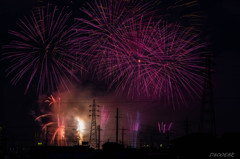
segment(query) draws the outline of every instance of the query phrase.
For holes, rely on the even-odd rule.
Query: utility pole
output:
[[[48,130],[48,126],[46,127],[45,140],[45,146],[48,146],[48,135],[49,131]]]
[[[127,129],[122,128],[122,145],[124,145],[124,137],[125,133],[123,132]]]
[[[92,115],[88,115],[92,117],[91,124],[90,134],[90,138],[89,143],[90,147],[96,148],[97,146],[97,129],[96,122],[96,118],[98,115],[96,114],[97,110],[98,112],[97,107],[99,107],[99,105],[96,105],[95,100],[94,98],[93,100],[93,104],[88,107],[92,108],[88,111],[93,113],[90,114]]]
[[[119,116],[118,112],[118,108],[117,107],[116,116],[116,143],[118,143],[118,120]]]

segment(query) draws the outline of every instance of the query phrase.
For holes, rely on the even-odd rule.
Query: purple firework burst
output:
[[[183,29],[177,25],[172,24],[168,24],[162,21],[156,23],[149,20],[148,23],[144,22],[140,19],[139,21],[133,20],[126,23],[116,32],[112,35],[110,40],[98,50],[98,53],[93,62],[96,67],[96,71],[100,77],[110,83],[110,88],[114,86],[117,92],[121,94],[126,92],[130,97],[147,97],[156,98],[162,97],[168,101],[184,101],[184,97],[186,94],[191,95],[199,95],[202,89],[203,77],[202,71],[205,69],[203,65],[204,61],[202,49],[204,48],[205,44],[199,44],[198,39],[198,35],[193,35],[189,29]]]
[[[76,37],[76,32],[72,30],[72,25],[70,25],[70,14],[65,14],[63,9],[58,11],[56,7],[52,8],[48,7],[45,9],[40,9],[32,14],[29,18],[20,19],[18,24],[19,30],[10,32],[15,38],[17,40],[12,41],[4,47],[7,50],[3,57],[11,62],[11,66],[7,69],[8,75],[12,74],[13,76],[11,83],[15,84],[23,78],[28,78],[28,81],[25,93],[27,92],[31,84],[35,81],[38,83],[36,92],[41,94],[44,91],[53,92],[60,87],[67,88],[70,83],[72,78],[79,79],[74,75],[74,71],[79,70],[85,70],[79,61],[79,56],[75,49],[76,47],[72,41],[72,39]]]
[[[82,44],[81,47],[88,52],[88,55],[94,56],[95,51],[99,49],[99,46],[104,45],[111,38],[112,34],[116,33],[128,20],[133,18],[138,20],[143,12],[150,14],[154,12],[151,7],[150,3],[144,3],[140,1],[136,0],[96,0],[92,3],[87,3],[87,7],[86,7],[81,10],[86,14],[86,18],[75,18],[79,25],[76,25],[76,30],[80,36],[76,40]]]

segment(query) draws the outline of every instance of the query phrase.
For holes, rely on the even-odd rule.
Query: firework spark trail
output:
[[[189,27],[191,28],[193,32],[201,32],[201,31],[200,27],[204,26],[202,22],[205,16],[203,10],[200,9],[200,0],[176,0],[173,4],[168,7],[167,6],[167,11],[175,14],[169,14],[169,15],[165,17],[172,18],[176,21],[180,23],[185,27]],[[179,12],[177,11],[181,10],[181,12]],[[175,16],[172,16],[173,15]]]
[[[29,90],[30,85],[35,81],[38,81],[37,90],[37,94],[41,94],[45,91],[50,92],[54,92],[60,86],[67,89],[71,82],[71,78],[78,80],[73,71],[73,68],[78,71],[84,70],[84,68],[79,61],[80,53],[75,51],[77,46],[72,41],[76,36],[76,32],[72,30],[72,26],[70,24],[70,14],[65,14],[63,9],[58,12],[56,6],[52,11],[50,7],[45,8],[47,9],[39,9],[38,12],[34,12],[29,18],[20,19],[18,24],[19,30],[9,32],[17,39],[5,46],[6,52],[3,58],[8,60],[13,64],[7,69],[8,75],[14,75],[11,81],[15,86],[22,78],[28,78],[28,81],[25,93]]]
[[[50,121],[43,125],[42,129],[47,133],[47,131],[50,131],[50,134],[52,134],[51,140],[51,144],[55,144],[55,140],[56,141],[58,146],[66,146],[67,144],[65,133],[66,128],[65,123],[66,125],[64,113],[61,109],[61,105],[60,96],[57,101],[52,95],[44,102],[50,103],[49,104],[49,105],[51,108],[51,113],[44,114],[37,117],[35,120],[39,120],[46,117],[50,116],[52,117]],[[51,129],[47,130],[49,129],[47,128],[53,128]]]
[[[131,135],[132,133],[132,139],[133,143],[132,144],[133,148],[136,148],[137,144],[137,139],[140,123],[140,114],[141,113],[137,112],[135,120],[133,120],[132,116],[131,116],[127,113],[128,120],[130,132]]]
[[[142,13],[149,14],[149,15],[154,12],[151,7],[150,3],[144,3],[140,1],[135,0],[131,1],[121,0],[96,0],[92,3],[87,3],[87,7],[81,10],[86,14],[88,18],[75,18],[79,22],[75,28],[80,37],[75,40],[83,45],[81,45],[81,50],[86,50],[87,54],[91,60],[95,60],[95,56],[98,52],[99,47],[106,44],[116,32],[118,32],[121,28],[128,20],[133,18],[135,19],[139,19]],[[92,65],[89,68],[94,67],[94,64],[91,62]],[[107,56],[107,52],[106,54],[103,56]]]
[[[190,30],[181,28],[177,25],[172,24],[168,24],[160,20],[159,22],[152,22],[151,19],[146,23],[140,20],[138,22],[134,20],[128,22],[122,27],[121,32],[116,33],[106,45],[101,46],[102,48],[98,53],[98,61],[94,65],[96,66],[97,72],[101,77],[107,81],[111,81],[110,88],[117,85],[116,90],[119,94],[127,92],[128,96],[137,97],[166,97],[168,101],[174,101],[176,97],[177,102],[184,102],[184,95],[187,94],[192,96],[201,94],[203,78],[202,72],[205,68],[203,67],[204,60],[201,49],[205,48],[205,44],[198,43],[197,35],[189,34]],[[108,56],[103,57],[107,52]]]
[[[82,10],[89,18],[76,18],[81,24],[76,26],[76,30],[81,36],[76,41],[83,43],[90,60],[89,68],[94,71],[98,78],[105,81],[110,85],[108,89],[116,88],[116,92],[120,94],[126,94],[132,97],[162,98],[173,105],[176,103],[185,102],[186,99],[185,94],[192,97],[199,96],[202,90],[203,75],[202,74],[204,60],[203,59],[201,50],[206,46],[198,42],[198,35],[191,30],[195,29],[185,29],[178,25],[163,22],[158,18],[163,16],[153,16],[149,18],[150,13],[158,12],[148,3],[137,3],[134,1],[96,0],[91,4],[89,3],[87,7]],[[168,4],[167,10],[181,9],[194,7],[199,4],[195,1],[187,0],[189,1],[178,1],[172,4]],[[190,12],[184,17],[198,18]],[[133,4],[137,4],[136,7],[128,7],[129,4]],[[176,12],[177,17],[181,16]]]
[[[170,132],[172,127],[173,122],[171,122],[168,124],[163,122],[159,123],[158,121],[158,127],[159,133],[161,133],[165,134],[166,132]]]
[[[75,18],[79,22],[75,29],[81,36],[75,41],[81,42],[83,50],[88,50],[88,56],[94,56],[94,51],[98,50],[99,46],[104,45],[109,40],[111,40],[111,37],[122,28],[123,25],[133,18],[135,20],[139,20],[143,14],[145,17],[144,21],[146,21],[151,15],[154,20],[158,20],[164,17],[168,19],[173,19],[178,22],[184,19],[188,19],[187,27],[194,25],[198,26],[200,22],[201,12],[193,12],[191,8],[195,8],[198,10],[198,1],[186,0],[178,0],[174,2],[163,4],[161,0],[155,1],[123,0],[96,0],[92,3],[87,3],[87,7],[83,8],[82,11],[86,14],[88,18]],[[190,11],[186,12],[179,12],[179,10],[186,10],[186,9]],[[198,29],[193,26],[191,30]],[[108,56],[106,51],[104,56]],[[159,12],[157,11],[162,10]]]
[[[105,107],[104,106],[102,107],[100,113],[101,111],[100,120],[100,124],[102,129],[104,129],[105,128],[107,123],[109,119],[109,114]]]
[[[108,124],[109,118],[110,116],[108,110],[104,107],[106,106],[102,106],[101,110],[100,111],[101,115],[100,113],[100,128],[104,131],[101,131],[101,138],[104,142],[105,136],[105,134],[104,136],[107,126],[107,122]]]

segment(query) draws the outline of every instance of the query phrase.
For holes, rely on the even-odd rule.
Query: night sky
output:
[[[206,14],[202,29],[204,34],[208,36],[208,43],[210,43],[210,49],[214,54],[212,79],[213,85],[214,99],[216,116],[217,134],[219,136],[226,132],[239,132],[240,130],[239,124],[240,118],[239,114],[240,110],[240,47],[239,43],[240,31],[240,2],[237,0],[201,0],[201,8]],[[38,128],[31,113],[36,107],[38,98],[37,97],[34,89],[30,89],[28,93],[24,95],[25,88],[25,84],[24,80],[19,82],[16,86],[10,85],[10,78],[6,76],[5,71],[7,67],[7,62],[1,60],[0,73],[0,85],[1,89],[0,104],[0,125],[6,126],[9,136],[13,137],[20,136],[33,136],[33,132]],[[1,0],[0,5],[0,46],[7,44],[11,40],[11,36],[8,34],[8,30],[16,28],[16,23],[18,19],[29,14],[36,3],[34,0]],[[156,106],[149,106],[147,113],[155,112],[156,120],[158,115],[164,115],[163,111],[170,112],[172,119],[178,120],[179,124],[184,123],[187,113],[193,120],[192,127],[196,127],[196,121],[200,118],[194,117],[196,118],[191,117],[191,113],[199,115],[197,112],[199,108],[196,106],[182,107],[184,108],[173,111],[164,107],[159,108]],[[136,109],[143,110],[142,108],[138,108],[135,105]],[[99,83],[93,83],[93,85],[99,85]]]

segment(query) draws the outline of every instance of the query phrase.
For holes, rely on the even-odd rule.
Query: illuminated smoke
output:
[[[82,145],[83,138],[83,134],[84,132],[85,126],[83,121],[77,117],[76,116],[77,125],[77,129],[78,135],[79,145]]]
[[[138,111],[135,117],[128,114],[127,113],[129,127],[130,133],[132,137],[130,137],[132,141],[132,147],[135,148],[137,147],[137,140],[138,134],[140,123],[140,114]]]

